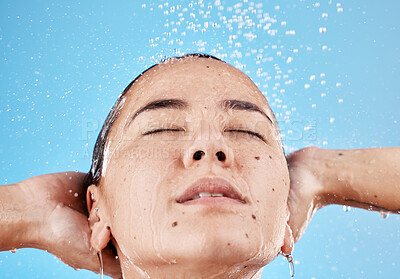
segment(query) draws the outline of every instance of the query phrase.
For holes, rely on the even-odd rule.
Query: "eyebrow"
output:
[[[163,109],[180,109],[182,110],[188,108],[189,106],[187,102],[181,99],[161,99],[150,102],[143,107],[138,110],[132,117],[127,124],[125,128],[127,128],[136,117],[142,113],[152,110]],[[273,122],[269,116],[260,108],[256,105],[252,103],[245,101],[237,100],[223,100],[220,104],[221,108],[225,110],[231,109],[235,110],[254,111],[259,113],[266,117],[272,124]]]
[[[128,127],[135,118],[142,113],[145,112],[152,110],[163,109],[181,109],[181,110],[186,108],[189,106],[187,102],[181,99],[159,99],[161,100],[156,100],[151,102],[147,104],[143,107],[138,110],[132,117],[127,124],[126,127]]]
[[[266,117],[269,121],[273,124],[272,120],[261,108],[254,104],[246,101],[236,100],[222,100],[221,105],[222,109],[227,110],[231,109],[234,110],[254,111],[259,113]]]

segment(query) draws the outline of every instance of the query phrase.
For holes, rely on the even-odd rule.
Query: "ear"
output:
[[[92,231],[91,237],[90,242],[91,240],[91,245],[96,252],[99,252],[105,248],[110,240],[111,237],[110,228],[105,220],[104,215],[102,218],[101,214],[103,211],[100,207],[100,203],[101,199],[100,192],[98,186],[93,184],[88,187],[86,195],[87,204],[89,215],[89,225]]]
[[[288,209],[287,211],[287,220],[285,226],[285,232],[284,243],[282,247],[281,246],[281,251],[285,254],[292,254],[292,253],[294,246],[294,240],[292,231],[288,223],[289,221],[290,213]]]

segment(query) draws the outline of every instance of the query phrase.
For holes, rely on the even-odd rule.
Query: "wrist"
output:
[[[344,150],[339,150],[315,148],[312,153],[312,170],[320,182],[321,188],[316,197],[321,201],[322,207],[331,204],[341,204],[344,191],[350,191],[349,184],[353,179],[352,176],[351,166],[343,157]]]
[[[23,181],[15,184],[0,187],[0,219],[3,235],[0,240],[0,250],[8,250],[12,249],[38,246],[36,235],[37,230],[39,227],[40,219],[39,221],[40,214],[38,213],[39,209],[33,201],[33,197],[28,195],[26,188],[27,186]]]

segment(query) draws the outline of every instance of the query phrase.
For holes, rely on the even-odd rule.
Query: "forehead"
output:
[[[225,62],[214,59],[194,57],[188,57],[184,59],[170,60],[160,64],[148,70],[135,81],[123,97],[117,110],[119,111],[118,116],[110,129],[108,140],[117,136],[122,136],[124,128],[128,124],[137,111],[144,107],[151,102],[162,99],[179,99],[183,100],[193,108],[199,108],[204,112],[208,112],[206,108],[219,109],[222,100],[238,100],[253,103],[266,113],[273,123],[273,128],[276,134],[279,135],[279,128],[275,117],[265,97],[247,75]]]
[[[204,104],[215,104],[215,102],[224,98],[229,99],[239,99],[256,103],[261,107],[266,107],[266,110],[270,110],[267,102],[265,98],[254,83],[244,73],[224,62],[209,58],[189,57],[182,59],[171,59],[154,67],[143,74],[131,88],[127,94],[127,98],[129,110],[137,108],[150,101],[157,99],[176,98],[180,98],[185,100],[189,103]]]

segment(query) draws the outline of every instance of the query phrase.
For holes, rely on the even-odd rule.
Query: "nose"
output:
[[[226,142],[222,135],[211,123],[207,123],[204,121],[202,121],[201,126],[195,134],[193,141],[189,147],[184,151],[183,158],[183,163],[186,168],[189,168],[195,164],[199,164],[212,163],[218,164],[223,167],[230,167],[232,164],[234,159],[233,151]]]
[[[194,152],[193,156],[193,160],[197,161],[201,160],[201,159],[205,153],[205,152],[201,150],[197,150],[199,151]],[[224,152],[223,151],[219,151],[215,153],[216,157],[217,157],[218,161],[225,162],[226,160],[226,156]]]

